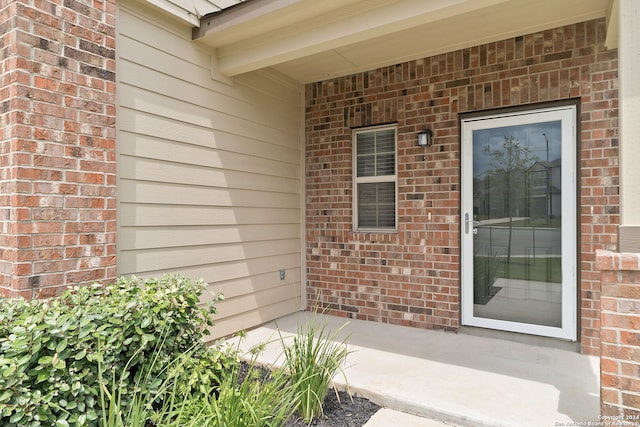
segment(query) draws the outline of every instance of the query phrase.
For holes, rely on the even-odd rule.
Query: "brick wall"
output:
[[[617,418],[628,420],[631,424],[636,425],[640,416],[640,254],[632,253],[617,253],[600,251],[597,256],[597,266],[601,270],[602,284],[601,303],[602,307],[601,318],[601,342],[602,346],[601,363],[601,415],[617,417],[627,416],[632,418]]]
[[[114,279],[115,272],[115,2],[85,2],[70,0],[18,0],[0,2],[0,89],[2,102],[0,112],[1,133],[0,164],[0,294],[42,297],[58,293],[63,285]]]
[[[457,329],[460,325],[460,166],[459,113],[575,98],[580,100],[580,254],[581,341],[584,353],[598,354],[600,322],[600,276],[595,267],[595,250],[615,248],[618,222],[617,52],[604,49],[605,21],[596,20],[479,46],[358,74],[310,84],[306,88],[306,230],[309,303],[318,303],[335,315],[428,328]],[[399,216],[398,233],[353,233],[352,228],[352,127],[391,123],[398,124],[398,160]],[[416,146],[416,133],[424,128],[434,129],[435,146],[426,151]]]

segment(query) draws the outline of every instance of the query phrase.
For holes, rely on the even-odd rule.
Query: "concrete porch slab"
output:
[[[566,425],[572,422],[597,422],[599,413],[599,358],[564,350],[535,346],[492,338],[427,330],[327,316],[321,316],[321,320],[327,322],[329,328],[336,330],[348,322],[340,333],[342,337],[348,336],[348,344],[351,351],[344,372],[346,379],[339,375],[334,380],[341,389],[348,387],[352,393],[365,397],[383,407],[454,425],[467,426],[543,426]],[[240,349],[247,350],[255,345],[267,344],[257,363],[279,365],[282,361],[282,347],[278,337],[278,328],[283,337],[293,336],[297,331],[298,325],[317,315],[301,312],[278,320],[248,332],[245,340],[240,342]]]
[[[391,426],[406,427],[444,427],[451,426],[451,424],[447,424],[434,420],[386,408],[382,408],[371,417],[371,419],[362,427],[387,427]]]

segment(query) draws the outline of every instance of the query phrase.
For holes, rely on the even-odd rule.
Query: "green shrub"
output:
[[[96,426],[102,411],[100,400],[100,382],[119,374],[120,407],[128,409],[144,374],[154,379],[147,384],[150,393],[155,393],[167,376],[166,367],[182,353],[193,350],[189,371],[195,376],[190,380],[201,388],[195,392],[207,390],[224,363],[220,352],[204,351],[203,336],[207,326],[213,325],[211,315],[215,313],[215,306],[199,307],[199,298],[207,285],[202,281],[193,281],[181,275],[167,275],[159,279],[140,280],[134,277],[118,279],[114,285],[77,287],[52,300],[0,299],[0,424],[4,426]],[[163,341],[161,347],[155,344],[161,337]],[[106,375],[100,377],[99,365]]]
[[[284,366],[290,377],[298,399],[297,411],[306,423],[311,423],[313,419],[321,415],[325,398],[331,386],[332,378],[342,370],[342,366],[349,353],[345,338],[340,341],[339,336],[345,325],[333,332],[329,330],[326,321],[321,322],[318,317],[314,317],[305,324],[298,326],[297,334],[293,338],[293,343],[288,346],[281,334],[280,336],[284,349]]]

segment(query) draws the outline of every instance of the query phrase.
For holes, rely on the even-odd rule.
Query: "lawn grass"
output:
[[[511,222],[512,227],[530,227],[553,228],[561,228],[561,217],[545,218],[535,218],[529,217],[521,219],[514,217]],[[509,227],[509,217],[504,217],[502,222],[492,222],[490,226],[499,227]],[[492,218],[485,215],[478,215],[474,217],[474,221],[482,222],[488,220],[497,220],[496,218]]]
[[[512,258],[511,262],[508,266],[505,260],[498,260],[499,266],[497,276],[508,279],[513,279],[560,283],[562,282],[561,265],[561,258],[544,258],[540,257],[536,259],[524,259]]]
[[[516,220],[512,221],[512,227],[532,227],[555,228],[561,228],[561,218],[552,218],[548,220],[544,219],[527,218],[522,220]],[[508,222],[499,225],[508,226]]]

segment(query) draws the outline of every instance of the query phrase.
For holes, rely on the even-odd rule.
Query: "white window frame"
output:
[[[397,125],[385,125],[354,129],[352,135],[352,149],[353,155],[352,159],[353,181],[352,190],[353,200],[352,204],[353,218],[353,227],[354,231],[363,232],[397,232],[398,226],[398,136]],[[358,166],[357,135],[364,133],[384,131],[385,130],[394,130],[394,175],[389,175],[357,177]],[[358,193],[358,184],[365,183],[384,183],[387,182],[394,182],[394,227],[361,227],[358,220],[358,208],[359,204]]]

